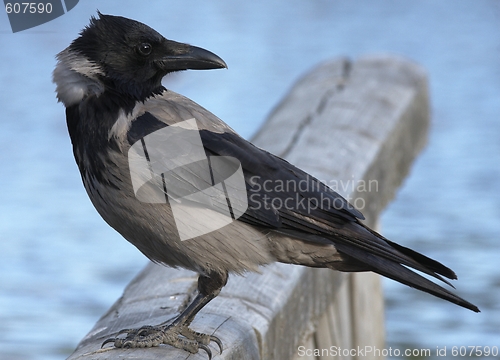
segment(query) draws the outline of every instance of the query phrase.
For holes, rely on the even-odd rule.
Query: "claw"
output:
[[[213,335],[210,335],[210,341],[216,342],[215,343],[218,345],[220,352],[221,355],[223,351],[223,345],[220,339],[217,337]]]
[[[209,359],[210,360],[212,359],[212,353],[208,346],[207,346],[203,344],[200,344],[197,346],[207,352]]]
[[[118,339],[114,338],[109,338],[103,342],[101,346],[101,349],[108,343],[114,342]]]
[[[183,325],[175,326],[145,326],[135,329],[125,329],[121,330],[112,338],[107,339],[102,343],[101,348],[110,343],[114,343],[114,347],[119,348],[146,348],[159,346],[161,344],[170,345],[195,354],[199,349],[203,349],[207,353],[209,360],[212,360],[212,352],[209,346],[210,342],[215,342],[218,346],[221,354],[223,350],[222,341],[216,336],[196,332]],[[118,337],[126,333],[126,337]]]

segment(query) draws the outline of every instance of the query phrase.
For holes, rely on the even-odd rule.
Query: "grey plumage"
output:
[[[373,271],[475,311],[477,307],[410,270],[412,268],[446,282],[445,278],[456,279],[454,272],[438,262],[392,242],[362,224],[363,215],[339,195],[309,175],[285,161],[247,142],[216,116],[192,101],[163,87],[160,80],[169,72],[188,69],[225,68],[225,63],[215,55],[205,50],[168,40],[145,25],[128,19],[99,14],[74,42],[58,55],[58,64],[53,74],[59,99],[66,107],[67,122],[75,157],[85,187],[94,206],[106,222],[153,261],[170,266],[187,268],[200,273],[199,288],[200,294],[190,307],[171,326],[149,328],[129,333],[125,339],[117,338],[110,339],[117,347],[154,346],[164,342],[196,353],[200,347],[210,353],[206,345],[211,341],[221,342],[213,337],[194,335],[186,329],[198,311],[217,295],[226,282],[228,274],[258,271],[259,266],[277,261],[315,267],[326,267],[343,271]],[[201,164],[175,171],[170,179],[162,175],[162,181],[144,190],[152,195],[159,192],[167,197],[165,203],[150,203],[139,200],[134,190],[133,177],[149,176],[145,167],[145,174],[133,174],[138,167],[130,164],[130,149],[151,134],[165,128],[171,129],[190,119],[195,119],[196,129],[184,129],[198,133],[207,159],[230,157],[238,160],[244,175],[244,194],[249,206],[243,214],[224,227],[184,241],[180,237],[172,208],[189,213],[195,210],[208,219],[217,220],[227,200],[221,191],[205,201],[187,200],[181,196],[184,192],[200,191],[211,186],[218,175],[212,166],[211,180],[204,177]],[[302,191],[264,187],[265,182],[280,183],[304,182],[308,187]],[[290,198],[298,199],[294,206],[277,207],[272,199],[279,199],[281,204]],[[176,341],[167,340],[166,332],[176,335]],[[176,139],[161,138],[165,146]],[[168,187],[168,181],[176,181],[175,187]],[[183,224],[195,228],[199,223]],[[299,203],[316,205],[303,207]],[[146,150],[141,157],[148,157]]]

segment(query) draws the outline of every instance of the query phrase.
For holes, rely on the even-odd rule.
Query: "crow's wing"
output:
[[[363,219],[363,215],[337,193],[310,175],[284,160],[257,147],[233,133],[215,133],[202,129],[201,136],[207,155],[212,156],[232,156],[240,161],[245,176],[249,201],[249,208],[239,220],[252,224],[273,228],[277,231],[308,241],[323,243],[332,242],[337,250],[347,256],[346,261],[350,258],[356,263],[365,268],[410,286],[465,307],[474,311],[479,311],[476,306],[412,271],[406,267],[416,269],[453,286],[441,276],[456,280],[456,274],[450,269],[438,262],[412,250],[392,242],[360,223],[358,219]],[[305,205],[299,205],[302,199]]]

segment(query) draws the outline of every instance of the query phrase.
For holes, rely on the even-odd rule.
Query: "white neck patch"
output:
[[[121,144],[123,144],[126,136],[134,120],[145,112],[145,105],[141,102],[137,102],[131,113],[127,114],[121,108],[118,114],[118,118],[113,125],[108,134],[108,139],[115,138],[121,149]]]
[[[63,103],[66,107],[79,103],[86,96],[93,94],[98,96],[104,92],[104,84],[98,79],[98,75],[104,75],[103,71],[98,64],[91,61],[83,55],[71,51],[67,48],[57,55],[58,62],[53,73],[53,82],[57,85],[56,90],[58,100]]]

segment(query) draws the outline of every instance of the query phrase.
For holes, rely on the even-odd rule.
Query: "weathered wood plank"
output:
[[[426,76],[419,67],[405,60],[392,57],[367,57],[354,62],[343,58],[323,63],[304,76],[275,109],[252,142],[281,156],[326,182],[361,208],[370,226],[374,226],[379,213],[387,204],[406,175],[414,158],[425,142],[429,114]],[[214,354],[223,359],[298,359],[298,348],[301,344],[323,348],[332,346],[349,347],[368,344],[383,348],[383,305],[379,279],[376,275],[362,274],[350,275],[324,269],[313,269],[281,264],[273,264],[262,269],[262,274],[249,274],[244,277],[232,276],[220,295],[200,312],[193,323],[193,329],[215,334],[222,339],[225,349],[222,356],[218,356],[216,347],[212,346]],[[160,359],[207,359],[203,352],[193,355],[165,346],[149,349],[100,349],[101,342],[121,329],[159,323],[174,317],[194,294],[197,274],[184,270],[175,270],[150,264],[126,288],[124,294],[98,322],[68,359],[116,359],[121,358]],[[370,180],[376,181],[371,192],[358,187],[363,181],[368,186]]]

